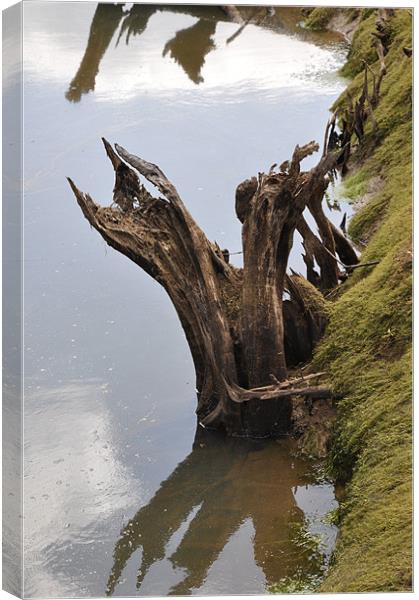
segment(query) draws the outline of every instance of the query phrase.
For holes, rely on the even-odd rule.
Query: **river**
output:
[[[111,250],[84,220],[65,179],[67,175],[102,204],[110,203],[114,176],[100,140],[102,136],[161,166],[175,184],[189,209],[211,239],[234,252],[240,250],[240,224],[234,214],[234,189],[242,180],[289,158],[295,145],[322,139],[330,105],[346,84],[337,74],[346,52],[338,35],[310,33],[299,27],[297,9],[277,8],[274,19],[247,24],[241,31],[216,8],[114,5],[79,2],[33,2],[25,3],[24,90],[25,248],[25,477],[24,481],[25,595],[29,597],[71,597],[188,594],[261,594],[275,582],[289,589],[309,588],[322,577],[336,538],[336,528],[327,522],[327,514],[337,506],[333,485],[322,477],[322,464],[295,457],[291,440],[262,442],[225,439],[196,430],[194,372],[191,357],[174,309],[161,287],[126,258]],[[291,256],[291,267],[304,273],[298,237]],[[343,214],[335,211],[329,215],[338,224]],[[238,266],[242,256],[233,255]]]

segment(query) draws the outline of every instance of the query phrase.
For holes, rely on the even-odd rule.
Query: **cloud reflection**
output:
[[[60,548],[85,544],[95,540],[98,530],[102,530],[105,521],[134,503],[141,495],[137,482],[133,481],[117,458],[113,440],[111,418],[103,402],[104,387],[95,382],[82,384],[75,382],[62,387],[40,390],[25,397],[25,483],[24,487],[25,519],[24,525],[26,582],[29,587],[24,591],[30,593],[31,586],[35,587],[37,596],[51,596],[67,594],[74,587],[68,577],[61,581],[59,573],[62,569],[50,571],[50,563],[60,562]]]

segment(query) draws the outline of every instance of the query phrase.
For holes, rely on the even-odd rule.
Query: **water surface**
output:
[[[196,433],[194,371],[188,347],[171,303],[159,286],[124,257],[111,250],[84,220],[64,179],[67,174],[103,205],[111,202],[113,174],[100,142],[101,135],[160,165],[175,184],[188,207],[210,238],[234,252],[240,250],[240,225],[234,214],[234,189],[240,181],[290,157],[295,144],[322,139],[329,107],[345,85],[336,73],[345,55],[338,36],[310,34],[298,27],[297,9],[276,9],[275,19],[241,27],[231,22],[216,7],[156,7],[78,3],[31,2],[25,4],[25,369],[25,595],[36,597],[123,595],[264,593],[267,585],[284,580],[316,581],[322,575],[337,531],[323,519],[336,504],[333,487],[318,476],[318,465],[293,457],[289,441],[257,443]],[[290,265],[303,273],[300,245],[297,238]],[[341,221],[342,213],[329,213],[334,222]]]

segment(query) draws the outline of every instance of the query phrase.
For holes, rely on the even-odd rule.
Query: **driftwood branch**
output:
[[[323,249],[337,262],[346,270],[348,271],[352,271],[353,269],[366,267],[379,264],[380,261],[372,261],[365,263],[356,263],[351,265],[347,265],[343,263],[326,248]]]
[[[244,389],[236,385],[229,385],[230,396],[234,402],[239,403],[248,402],[255,399],[260,400],[287,399],[296,396],[302,396],[314,398],[332,398],[332,393],[330,387],[325,386],[290,387],[285,389],[279,386],[267,386],[263,388],[248,389]]]

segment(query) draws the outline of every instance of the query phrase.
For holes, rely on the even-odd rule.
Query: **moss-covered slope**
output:
[[[410,10],[397,9],[389,20],[389,50],[386,56],[387,73],[383,79],[380,102],[374,113],[378,128],[375,133],[370,122],[364,140],[354,152],[351,171],[345,180],[346,193],[356,201],[368,198],[352,220],[350,231],[353,238],[363,244],[362,262],[379,259],[378,266],[354,271],[333,304],[330,325],[315,357],[316,365],[329,371],[335,390],[342,398],[338,403],[337,428],[330,457],[330,467],[336,478],[347,482],[345,499],[340,508],[340,536],[329,573],[320,590],[346,592],[411,590],[412,513],[411,477],[412,473],[411,406],[412,399],[411,360],[412,168],[412,115],[411,111],[412,59],[405,55],[402,47],[412,47],[412,22]],[[354,96],[361,91],[363,60],[373,63],[377,57],[371,43],[376,17],[375,10],[359,23],[343,73],[354,77],[347,90]],[[337,103],[345,101],[345,93]]]

